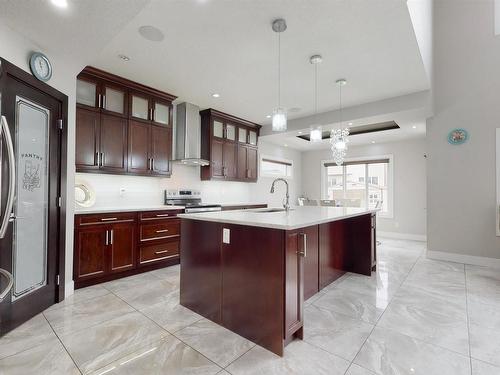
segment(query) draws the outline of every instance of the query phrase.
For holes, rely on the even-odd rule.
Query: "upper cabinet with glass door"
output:
[[[170,102],[140,93],[130,93],[130,117],[136,120],[152,122],[157,125],[161,126],[170,127],[172,124],[172,106]]]
[[[91,110],[104,112],[124,117],[127,117],[127,90],[119,85],[112,84],[94,77],[83,74],[77,78],[76,101],[78,106]]]

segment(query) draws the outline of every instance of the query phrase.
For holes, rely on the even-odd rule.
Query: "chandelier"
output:
[[[342,108],[342,87],[346,85],[347,81],[344,79],[340,79],[335,82],[339,86],[340,118],[340,126],[331,130],[330,140],[331,144],[332,156],[335,163],[339,166],[343,164],[346,156],[348,139],[349,133],[349,128],[343,127]]]

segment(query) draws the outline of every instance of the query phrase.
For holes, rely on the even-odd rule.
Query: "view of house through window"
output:
[[[326,184],[323,195],[325,199],[332,199],[341,202],[341,205],[353,207],[381,208],[381,213],[389,214],[389,191],[390,187],[389,178],[389,167],[390,159],[385,159],[354,161],[348,161],[341,166],[328,162],[324,162],[325,184]]]

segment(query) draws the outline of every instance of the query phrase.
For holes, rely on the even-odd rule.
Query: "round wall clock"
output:
[[[30,68],[33,75],[39,80],[45,82],[51,78],[52,74],[52,67],[50,62],[48,58],[43,54],[39,52],[34,52],[30,58]]]
[[[462,144],[466,142],[468,138],[468,132],[464,129],[453,129],[448,135],[448,142],[453,145],[458,145]]]

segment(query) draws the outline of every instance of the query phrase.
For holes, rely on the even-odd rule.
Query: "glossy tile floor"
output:
[[[487,268],[427,260],[424,256],[425,243],[383,239],[378,249],[378,272],[371,277],[347,274],[305,303],[305,338],[286,347],[285,356],[281,358],[186,309],[179,305],[179,266],[172,267],[80,290],[64,302],[52,307],[9,334],[0,339],[0,374],[208,374],[258,375],[291,374],[331,375],[408,374],[445,375],[500,375],[500,271]]]

